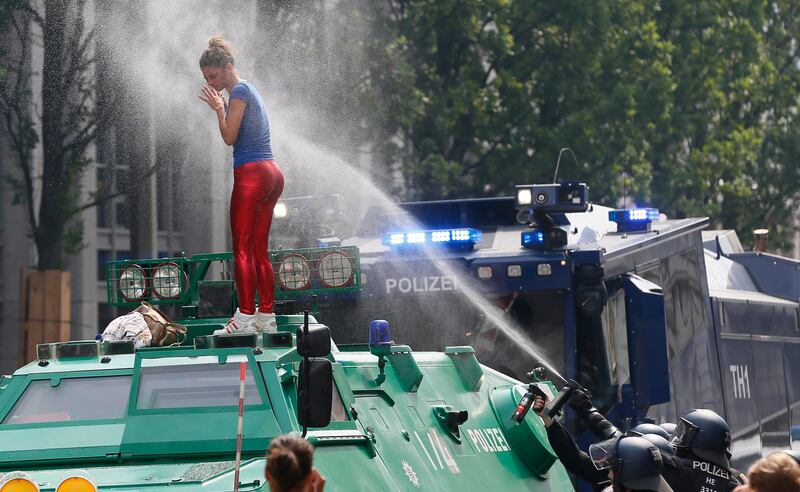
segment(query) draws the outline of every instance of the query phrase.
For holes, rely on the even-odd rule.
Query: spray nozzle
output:
[[[545,367],[541,366],[537,366],[531,371],[527,373],[527,377],[533,382],[544,382],[547,378],[547,371]]]

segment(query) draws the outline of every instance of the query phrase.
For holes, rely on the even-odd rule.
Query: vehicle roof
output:
[[[587,213],[554,214],[555,223],[565,223],[565,218],[570,223],[567,250],[577,257],[586,254],[594,261],[616,263],[621,258],[632,253],[639,253],[651,247],[666,243],[692,232],[700,231],[708,225],[708,218],[669,219],[662,215],[660,219],[652,223],[650,231],[624,234],[618,233],[616,223],[609,221],[608,213],[613,209],[592,203]],[[564,251],[538,252],[523,248],[521,244],[521,233],[529,228],[525,225],[516,224],[481,228],[484,240],[476,244],[473,251],[437,251],[436,256],[442,258],[461,258],[468,260],[484,258],[517,257],[517,256],[551,258],[564,255]],[[382,233],[374,236],[355,236],[342,243],[359,247],[362,263],[367,265],[395,252],[383,244]],[[424,257],[424,253],[408,251],[402,254],[403,258],[411,259]],[[471,227],[470,222],[459,222],[450,227]],[[389,224],[384,227],[386,232],[398,229]],[[651,255],[655,258],[660,256],[654,251]]]

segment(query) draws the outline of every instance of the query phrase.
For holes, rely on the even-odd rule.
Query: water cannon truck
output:
[[[329,329],[312,312],[278,315],[276,332],[215,336],[212,331],[222,328],[236,306],[234,285],[229,275],[230,253],[110,262],[106,268],[109,302],[125,313],[146,301],[187,328],[172,346],[136,347],[134,340],[96,340],[55,342],[38,345],[35,360],[0,380],[0,492],[182,491],[265,491],[265,452],[272,438],[285,433],[301,433],[316,447],[314,465],[326,479],[325,490],[485,490],[501,484],[505,490],[556,492],[573,490],[570,479],[550,447],[542,421],[531,412],[518,421],[510,419],[527,386],[478,362],[471,346],[450,346],[441,351],[413,351],[389,322],[378,318],[362,326],[359,344],[336,344]],[[286,301],[302,296],[334,298],[361,292],[359,252],[354,246],[271,251],[277,279],[277,298]],[[557,390],[540,369],[531,384],[552,397]],[[243,387],[243,407],[240,460],[236,460],[239,399]]]

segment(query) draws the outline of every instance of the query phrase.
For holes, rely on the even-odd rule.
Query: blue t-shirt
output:
[[[229,99],[240,99],[245,102],[246,106],[237,138],[233,146],[233,167],[235,168],[245,163],[256,161],[274,159],[271,147],[270,132],[267,112],[262,99],[260,95],[252,84],[245,80],[241,80],[234,86]]]

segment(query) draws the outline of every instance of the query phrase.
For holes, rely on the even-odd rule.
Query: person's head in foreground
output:
[[[312,465],[314,449],[310,443],[298,435],[286,434],[273,439],[267,451],[266,479],[270,485],[270,490],[274,492],[298,492],[305,491],[317,474],[312,473]]]
[[[800,492],[800,453],[794,452],[777,452],[759,460],[750,467],[748,474],[749,484],[737,487],[734,492]]]

